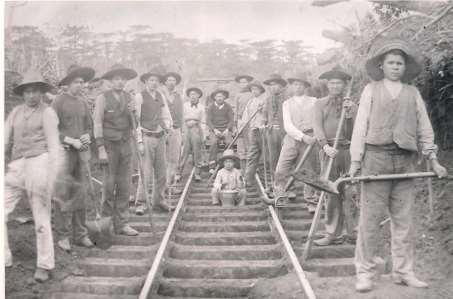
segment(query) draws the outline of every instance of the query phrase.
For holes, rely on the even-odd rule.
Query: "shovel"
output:
[[[388,174],[372,175],[352,177],[341,177],[334,181],[325,180],[323,179],[301,178],[304,183],[322,191],[334,194],[339,194],[339,185],[346,183],[352,183],[362,181],[362,182],[379,181],[399,180],[419,178],[432,178],[438,176],[433,172],[414,172],[416,173],[392,174]],[[448,176],[444,178],[452,181],[453,176]]]

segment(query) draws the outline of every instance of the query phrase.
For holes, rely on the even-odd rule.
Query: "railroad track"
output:
[[[247,203],[246,207],[220,207],[211,205],[210,188],[206,182],[193,182],[193,170],[187,179],[182,197],[173,199],[178,206],[173,214],[153,214],[154,233],[146,216],[131,216],[132,226],[142,233],[137,237],[115,236],[114,245],[106,251],[96,250],[88,257],[78,263],[87,276],[70,276],[63,280],[59,287],[51,292],[49,298],[58,299],[151,298],[161,299],[192,298],[245,298],[259,279],[278,277],[292,271],[296,272],[301,286],[308,298],[315,298],[313,291],[303,272],[307,270],[317,272],[321,276],[333,276],[354,275],[354,270],[352,262],[353,245],[343,245],[320,247],[313,247],[311,258],[303,264],[303,271],[298,258],[302,252],[304,242],[309,230],[312,217],[301,203],[292,203],[285,207],[276,210],[272,207],[264,205],[260,197],[264,188],[248,190]]]

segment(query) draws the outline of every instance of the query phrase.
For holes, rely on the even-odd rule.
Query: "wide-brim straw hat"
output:
[[[268,79],[263,82],[265,85],[269,85],[274,82],[281,85],[283,87],[284,87],[288,84],[287,83],[279,74],[272,74],[269,79]]]
[[[45,82],[42,77],[39,73],[38,71],[34,72],[33,71],[29,71],[28,73],[24,75],[24,78],[21,84],[17,85],[13,90],[13,92],[17,95],[22,95],[25,89],[29,87],[35,87],[39,89],[42,93],[50,92],[53,88],[53,86]]]
[[[215,100],[215,96],[220,93],[221,93],[226,97],[224,98],[228,98],[229,96],[229,92],[226,90],[222,89],[218,89],[211,93],[211,96],[210,96],[212,100]]]
[[[130,68],[128,68],[120,64],[116,64],[112,66],[110,70],[105,73],[101,78],[104,79],[111,80],[114,76],[119,76],[127,80],[135,79],[134,78],[138,75],[136,71]]]
[[[68,68],[67,75],[59,82],[58,86],[60,86],[69,85],[73,80],[77,78],[81,78],[86,82],[87,82],[93,79],[95,75],[95,71],[93,68],[87,67],[81,67],[77,65],[72,65]]]
[[[199,94],[199,97],[202,97],[203,93],[201,89],[196,87],[190,87],[192,88],[188,88],[186,91],[186,96],[189,96],[190,92],[193,91],[194,91]]]
[[[228,159],[232,159],[234,162],[236,166],[240,163],[240,161],[239,157],[235,154],[234,150],[230,149],[228,149],[224,151],[222,156],[219,160],[219,164],[223,164],[224,161]]]
[[[256,81],[253,81],[249,83],[248,88],[251,89],[251,87],[256,87],[260,89],[262,94],[263,93],[265,92],[265,89],[260,82]]]
[[[319,76],[319,79],[331,80],[332,79],[339,79],[345,81],[345,82],[350,80],[352,78],[351,75],[350,75],[339,66],[335,66],[333,69],[323,73]]]
[[[169,77],[174,77],[176,79],[176,83],[177,85],[181,82],[182,78],[178,73],[174,72],[168,72],[162,76],[162,83],[166,83],[165,82],[168,78]]]
[[[410,44],[406,41],[399,39],[391,39],[389,40],[385,40],[378,45],[373,49],[371,51],[369,58],[366,62],[365,67],[367,73],[373,80],[378,81],[384,78],[383,70],[381,68],[382,61],[385,54],[392,50],[400,50],[406,54],[406,67],[405,72],[402,77],[400,81],[406,82],[410,82],[419,75],[422,70],[422,65],[420,61],[420,55],[415,51],[415,47]]]
[[[307,87],[311,87],[311,84],[306,77],[306,75],[301,73],[299,73],[287,79],[288,83],[291,84],[296,81],[300,82],[306,86]]]
[[[249,82],[253,81],[254,79],[255,78],[249,75],[239,75],[237,76],[236,76],[234,80],[239,83],[239,82],[241,79],[245,79]]]

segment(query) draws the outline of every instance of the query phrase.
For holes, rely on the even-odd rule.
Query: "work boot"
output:
[[[34,280],[40,283],[42,283],[48,280],[49,278],[49,273],[50,271],[45,269],[39,268],[37,268],[34,275]]]
[[[172,206],[165,203],[166,202],[162,202],[155,205],[153,205],[153,211],[160,212],[170,212],[174,210],[176,208]]]
[[[166,193],[168,196],[171,192],[172,195],[181,195],[183,191],[182,189],[174,187],[174,186],[170,187],[166,189]]]
[[[89,239],[90,238],[86,236],[84,237],[80,240],[77,243],[76,241],[76,245],[83,247],[90,248],[94,247],[94,246],[93,242]]]
[[[316,210],[316,206],[315,206],[311,204],[306,205],[308,206],[308,210],[310,214],[314,214]]]
[[[289,200],[294,200],[292,201],[296,200],[297,195],[296,194],[295,192],[291,191],[287,191],[287,196]]]
[[[325,236],[324,238],[313,241],[314,244],[318,246],[325,246],[341,244],[343,241],[341,237],[337,238],[330,236]]]
[[[427,288],[428,286],[428,284],[427,283],[420,280],[413,275],[402,276],[398,275],[393,275],[393,279],[394,283],[400,285],[404,285],[416,288]]]
[[[57,243],[58,246],[63,250],[67,252],[70,252],[71,251],[71,247],[70,243],[69,238],[66,238],[59,240]]]
[[[124,235],[129,236],[136,236],[140,233],[128,225],[126,224],[120,229],[116,231],[116,234]]]
[[[194,179],[196,182],[200,182],[202,179],[200,175],[201,174],[195,174],[194,177]]]
[[[180,182],[180,181],[182,177],[180,174],[176,174],[175,177],[175,182],[178,182],[176,183]]]
[[[146,211],[146,207],[144,205],[141,205],[137,206],[135,210],[135,214],[139,216],[143,216],[144,215]]]
[[[358,277],[355,286],[355,288],[357,292],[361,292],[362,293],[371,291],[373,287],[373,283],[371,279],[364,277]]]

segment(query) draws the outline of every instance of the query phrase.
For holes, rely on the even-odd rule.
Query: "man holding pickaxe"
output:
[[[313,124],[315,136],[322,150],[320,154],[322,176],[328,171],[327,166],[330,159],[334,159],[331,169],[330,177],[335,179],[348,171],[350,163],[349,146],[357,105],[347,98],[344,98],[344,93],[348,82],[352,77],[344,71],[340,67],[336,67],[331,70],[322,74],[319,78],[327,80],[328,96],[320,99],[315,103]],[[324,238],[313,241],[316,246],[325,246],[343,242],[341,236],[344,224],[346,224],[347,236],[347,240],[353,242],[355,241],[353,224],[349,221],[352,217],[347,216],[352,210],[346,206],[352,203],[352,199],[346,197],[345,192],[340,192],[340,195],[335,195],[329,194],[327,198],[325,230],[327,235]],[[344,113],[344,125],[338,136],[338,149],[333,147],[336,138],[337,128],[342,121],[341,117]]]

